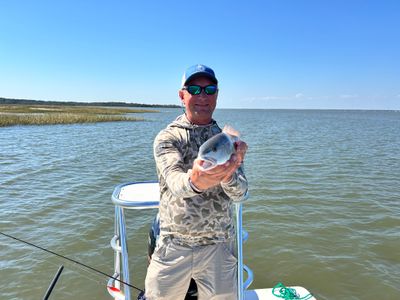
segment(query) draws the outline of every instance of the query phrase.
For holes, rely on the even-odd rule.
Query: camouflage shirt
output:
[[[208,125],[197,125],[190,123],[184,113],[156,136],[154,143],[154,153],[160,187],[160,237],[170,238],[178,243],[193,246],[211,244],[231,238],[234,233],[234,229],[231,206],[232,202],[241,200],[247,191],[247,181],[241,166],[234,174],[231,181],[206,190],[200,193],[194,190],[189,182],[193,162],[197,156],[199,147],[212,136],[222,131],[214,120]]]

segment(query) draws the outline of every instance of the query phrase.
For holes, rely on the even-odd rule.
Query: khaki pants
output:
[[[170,241],[161,241],[161,237],[157,245],[150,264],[148,270],[145,282],[146,299],[151,300],[177,300],[184,299],[190,283],[191,278],[195,279],[198,290],[198,300],[237,300],[237,260],[234,254],[234,242],[223,242],[211,245],[193,247],[178,245]]]

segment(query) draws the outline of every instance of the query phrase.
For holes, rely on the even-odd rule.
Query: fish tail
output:
[[[230,125],[225,125],[222,131],[223,132],[229,135],[235,140],[239,140],[240,136],[240,133]]]

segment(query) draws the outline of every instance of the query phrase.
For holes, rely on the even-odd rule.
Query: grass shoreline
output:
[[[156,113],[160,111],[153,110],[126,108],[115,108],[95,106],[46,105],[7,104],[2,104],[0,107],[0,127],[19,125],[46,125],[63,124],[86,123],[106,122],[125,121],[143,121],[143,118],[129,116],[126,114],[151,113]]]

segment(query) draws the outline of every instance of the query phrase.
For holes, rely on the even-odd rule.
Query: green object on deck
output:
[[[272,294],[277,297],[280,298],[287,300],[294,300],[292,299],[301,300],[306,300],[311,298],[313,294],[309,294],[302,297],[297,293],[295,289],[287,287],[280,282],[278,284],[274,286],[272,290]],[[279,294],[274,291],[278,290],[279,288]]]

